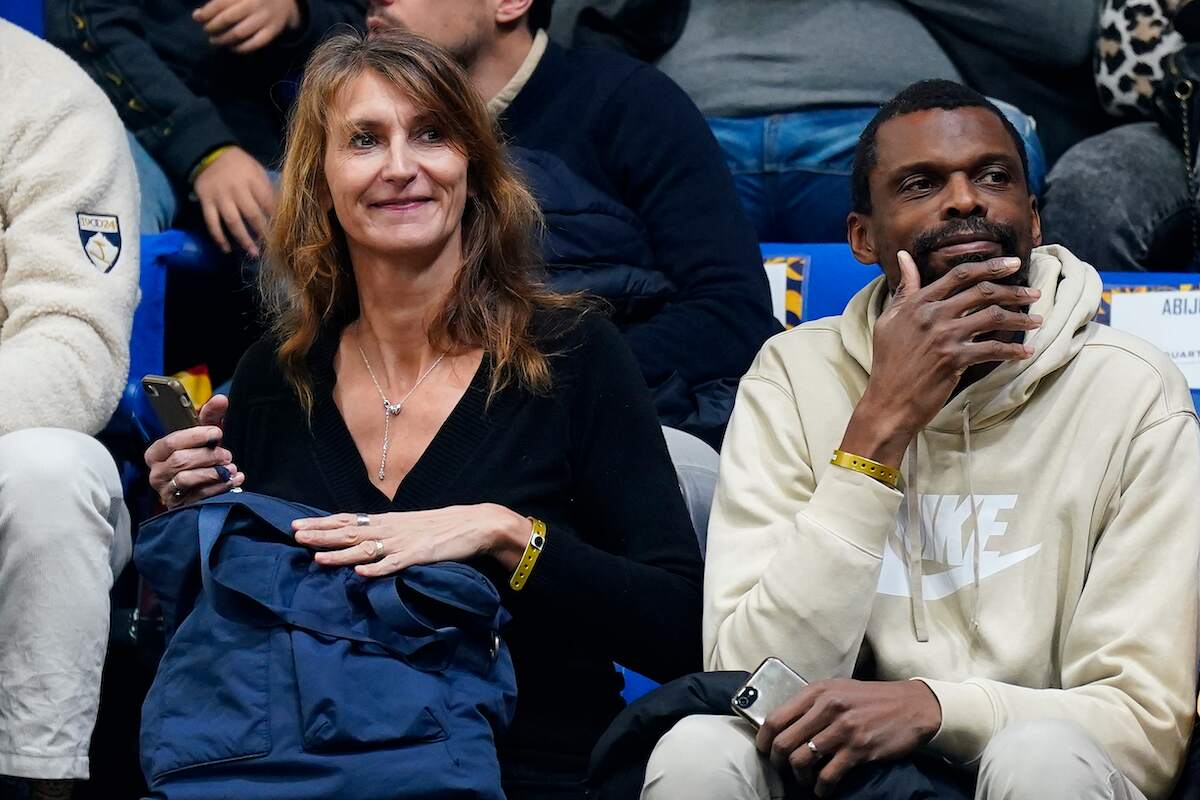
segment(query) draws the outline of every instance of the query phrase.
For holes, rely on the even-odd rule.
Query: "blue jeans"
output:
[[[141,206],[140,213],[140,230],[142,235],[150,235],[160,233],[170,227],[178,211],[179,201],[169,179],[161,167],[138,141],[132,133],[127,132],[127,137],[131,150],[139,185]]]
[[[872,106],[822,109],[762,117],[736,118],[709,117],[708,122],[724,152],[741,202],[756,228],[760,242],[834,242],[846,240],[846,218],[851,210],[850,176],[857,139],[879,108]],[[1046,172],[1046,162],[1033,119],[1009,104],[993,100],[1021,134],[1028,154],[1030,187],[1040,196]]]

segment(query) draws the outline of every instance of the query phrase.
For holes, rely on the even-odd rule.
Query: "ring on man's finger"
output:
[[[822,753],[816,745],[814,741],[809,740],[806,745],[810,752],[818,759],[822,758]]]
[[[383,554],[385,547],[382,540],[372,540],[371,544],[373,544],[374,550],[371,556],[374,559],[379,559]]]
[[[175,476],[170,481],[168,487],[172,495],[176,499],[181,499],[183,492],[178,486]]]

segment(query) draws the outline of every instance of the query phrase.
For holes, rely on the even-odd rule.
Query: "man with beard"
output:
[[[1186,382],[1166,356],[1133,337],[1092,322],[1102,291],[1099,275],[1060,246],[1042,246],[1036,200],[1028,192],[1020,139],[993,104],[952,81],[927,81],[912,85],[880,110],[857,145],[849,239],[858,260],[879,263],[885,274],[853,298],[842,316],[812,322],[770,340],[741,384],[723,455],[706,559],[704,642],[707,668],[753,670],[768,656],[779,657],[812,683],[771,712],[760,731],[736,717],[688,717],[659,742],[648,768],[644,798],[848,797],[1107,798],[1165,797],[1177,776],[1196,710],[1197,558],[1200,553],[1200,437]]]

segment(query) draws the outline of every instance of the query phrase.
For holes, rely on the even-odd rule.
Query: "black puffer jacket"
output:
[[[546,223],[541,249],[546,266],[545,281],[550,288],[565,293],[583,293],[604,300],[611,312],[611,319],[628,338],[630,329],[653,318],[678,295],[679,289],[656,261],[644,225],[633,212],[576,174],[556,154],[513,146],[510,155],[540,204]],[[717,449],[734,404],[738,375],[688,383],[677,369],[655,381],[651,365],[640,363],[651,389],[660,423],[689,432]],[[636,357],[643,356],[634,342],[629,342]]]
[[[645,778],[647,763],[656,744],[677,722],[690,715],[732,715],[730,700],[751,675],[742,671],[722,671],[690,674],[665,684],[637,700],[618,715],[596,745],[590,761],[588,783],[588,797],[597,800],[637,800]]]

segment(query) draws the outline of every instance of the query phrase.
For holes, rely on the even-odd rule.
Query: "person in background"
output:
[[[95,439],[115,409],[127,379],[129,339],[138,286],[138,193],[134,167],[121,123],[106,97],[77,65],[55,48],[0,19],[0,84],[5,86],[5,111],[0,116],[0,513],[0,795],[27,791],[31,800],[70,797],[74,780],[89,777],[89,747],[96,718],[109,629],[109,590],[130,555],[129,518],[117,469],[107,450]],[[29,784],[14,790],[12,779]]]
[[[363,577],[384,577],[414,564],[459,560],[473,564],[493,582],[513,620],[504,632],[515,665],[519,700],[513,726],[497,744],[505,794],[513,800],[581,798],[590,751],[623,705],[614,661],[661,681],[699,668],[701,564],[697,543],[644,382],[621,335],[603,316],[539,285],[533,234],[540,220],[536,202],[510,166],[486,108],[463,71],[445,52],[415,35],[333,36],[315,51],[301,86],[283,167],[281,205],[272,226],[262,281],[273,332],[246,352],[228,398],[218,395],[201,410],[202,426],[170,434],[147,450],[151,484],[170,508],[237,487],[342,513],[295,522],[297,541],[315,551],[316,566],[354,566]]]
[[[1095,57],[1095,86],[1108,113],[1125,123],[1077,144],[1063,156],[1048,175],[1044,221],[1047,233],[1101,269],[1116,271],[1184,271],[1195,268],[1199,205],[1195,180],[1195,152],[1191,165],[1184,160],[1184,142],[1166,132],[1154,117],[1154,95],[1160,90],[1167,58],[1183,49],[1188,42],[1175,27],[1175,18],[1190,2],[1175,0],[1140,0],[1136,3],[1104,0]]]
[[[269,172],[280,155],[283,119],[290,103],[288,79],[298,71],[311,50],[333,25],[361,26],[367,0],[206,0],[167,0],[150,4],[133,0],[45,0],[45,37],[78,61],[113,102],[130,134],[142,193],[142,232],[154,234],[172,225],[190,197],[195,199],[210,239],[226,254],[236,249],[257,258],[258,242],[278,200]]]
[[[585,290],[607,300],[653,394],[660,421],[719,447],[738,380],[765,338],[778,329],[754,232],[740,207],[720,151],[695,106],[675,84],[652,67],[620,55],[598,51],[569,51],[549,41],[544,29],[550,18],[549,0],[372,0],[368,17],[370,30],[398,28],[414,32],[447,49],[463,65],[511,144],[532,153],[537,166],[550,171],[550,181],[534,181],[536,194],[551,224],[551,240],[569,243],[579,257],[556,266],[554,247],[548,247],[549,285],[562,289]],[[556,214],[565,204],[582,213]]]
[[[998,104],[1020,132],[1029,154],[1031,187],[1040,194],[1048,157],[1057,156],[1061,117],[1077,116],[1068,91],[1053,93],[1046,82],[1025,85],[1024,73],[1063,74],[1087,60],[1095,25],[1094,0],[1016,1],[983,4],[924,0],[824,0],[800,4],[789,0],[704,0],[653,2],[626,0],[605,16],[590,8],[581,12],[574,43],[601,43],[622,47],[651,61],[689,93],[709,121],[733,173],[738,192],[762,242],[831,242],[843,240],[845,218],[851,209],[850,172],[857,138],[882,103],[913,81],[926,78],[961,80],[1004,102]],[[1051,133],[1045,153],[1038,132]]]
[[[765,657],[777,656],[811,683],[771,712],[757,732],[737,716],[687,717],[660,741],[649,765],[643,800],[828,797],[1032,800],[1048,797],[1136,800],[1167,797],[1181,768],[1195,716],[1200,522],[1200,429],[1185,379],[1171,360],[1146,342],[1093,321],[1103,291],[1099,274],[1060,245],[1043,246],[1036,200],[1028,190],[1022,142],[1000,111],[980,94],[951,81],[924,81],[906,89],[882,109],[862,135],[854,166],[854,212],[848,217],[848,239],[858,261],[880,264],[883,274],[853,298],[842,315],[808,323],[771,339],[741,385],[724,452],[708,542],[705,582],[704,650],[708,669],[754,670]]]

